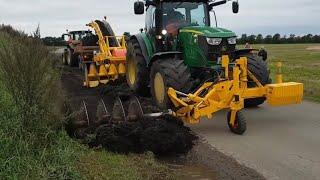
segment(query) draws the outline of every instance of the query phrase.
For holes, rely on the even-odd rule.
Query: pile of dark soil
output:
[[[66,91],[68,102],[66,103],[67,115],[69,119],[66,125],[66,130],[70,136],[81,140],[85,143],[89,143],[90,147],[103,147],[110,151],[120,153],[142,153],[147,151],[151,151],[157,155],[166,155],[183,154],[188,152],[193,147],[193,143],[196,139],[196,137],[189,128],[185,127],[181,121],[171,116],[167,116],[156,118],[144,119],[134,122],[115,122],[108,118],[104,118],[99,112],[99,101],[104,100],[107,111],[112,115],[114,99],[120,95],[130,97],[132,93],[125,83],[112,85],[111,83],[104,87],[95,89],[81,88],[82,79],[82,75],[79,70],[67,67],[64,67],[61,81]],[[152,99],[145,97],[139,97],[144,113],[159,112],[159,109],[152,104]],[[86,103],[87,115],[83,109],[83,103]],[[128,105],[126,102],[127,99],[123,99],[124,106]]]
[[[115,124],[108,124],[101,127],[97,129],[97,134],[95,140],[90,144],[93,146],[101,146],[105,148],[110,151],[118,153],[142,153],[148,151],[150,151],[159,156],[162,155],[170,155],[187,153],[193,146],[194,142],[197,138],[192,132],[189,128],[185,127],[182,122],[170,116],[164,116],[164,117],[153,119],[143,119],[139,121],[135,122],[123,122]]]

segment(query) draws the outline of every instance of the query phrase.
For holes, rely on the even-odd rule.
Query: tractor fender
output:
[[[137,35],[132,35],[130,38],[130,40],[134,40],[133,39],[137,40],[140,46],[142,53],[143,56],[146,62],[146,64],[149,64],[150,60],[148,53],[148,50],[146,45],[144,39],[141,34],[135,34]]]
[[[152,64],[156,61],[160,59],[173,58],[181,58],[182,56],[182,52],[178,51],[171,51],[167,52],[163,52],[155,53],[152,57],[150,63],[148,65],[149,67],[153,65]]]

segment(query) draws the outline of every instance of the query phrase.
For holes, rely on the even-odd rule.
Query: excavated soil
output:
[[[92,147],[103,147],[110,151],[120,153],[142,153],[147,151],[151,151],[156,155],[164,155],[181,154],[186,153],[193,148],[194,142],[197,138],[188,127],[184,126],[182,122],[171,116],[166,116],[155,118],[145,118],[133,122],[127,121],[119,122],[115,122],[109,117],[100,112],[100,103],[102,99],[107,110],[111,115],[115,97],[120,96],[128,96],[132,95],[125,84],[115,85],[109,85],[102,88],[89,89],[81,87],[82,77],[81,72],[75,68],[64,67],[61,81],[66,91],[68,101],[67,102],[69,117],[69,121],[67,128],[69,135],[81,139],[85,139],[88,144]],[[145,113],[158,112],[157,108],[153,106],[149,98],[140,98]],[[86,114],[85,107],[88,113]]]

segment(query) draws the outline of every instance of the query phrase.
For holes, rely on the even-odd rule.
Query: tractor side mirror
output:
[[[232,4],[232,7],[233,13],[237,14],[239,11],[239,5],[238,1],[234,1]]]
[[[136,1],[134,4],[134,12],[136,15],[140,15],[144,14],[144,3],[141,1]]]

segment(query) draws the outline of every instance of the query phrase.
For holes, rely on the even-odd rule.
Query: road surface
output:
[[[221,152],[236,159],[239,163],[256,170],[268,179],[295,180],[320,179],[320,104],[305,101],[303,104],[283,107],[272,107],[264,105],[259,108],[249,109],[244,111],[247,121],[248,130],[243,136],[235,135],[229,132],[226,121],[226,112],[220,112],[211,120],[204,120],[198,125],[191,126],[192,130],[201,136],[212,146]]]

